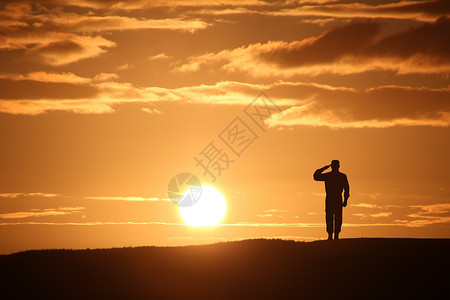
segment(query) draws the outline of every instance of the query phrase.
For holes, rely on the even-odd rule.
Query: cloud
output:
[[[289,213],[292,211],[288,210],[274,209],[264,210],[264,214],[259,214],[255,216],[259,217],[263,217],[262,218],[266,217],[270,217],[285,218],[287,213]]]
[[[257,6],[268,6],[272,4],[266,1],[258,0],[223,0],[211,2],[210,0],[201,0],[197,1],[187,0],[130,0],[126,1],[112,0],[107,1],[101,0],[45,0],[40,2],[51,4],[66,5],[91,8],[96,9],[121,10],[136,10],[161,7],[168,7],[172,9],[185,6],[191,7],[218,6],[218,7],[225,6],[244,6],[248,5]],[[323,2],[323,0],[311,0],[308,2]]]
[[[285,213],[292,212],[288,210],[274,209],[268,209],[270,210],[266,210],[263,212],[270,213]]]
[[[101,73],[96,75],[92,78],[82,77],[70,72],[57,73],[51,72],[37,71],[39,72],[32,72],[24,74],[18,74],[8,73],[0,74],[0,80],[4,79],[16,81],[32,81],[50,83],[60,83],[81,84],[79,85],[86,84],[106,81],[110,81],[118,78],[118,75],[113,73]]]
[[[91,196],[89,197],[84,197],[84,199],[95,200],[117,201],[130,201],[134,202],[151,201],[172,201],[171,199],[167,199],[154,197],[150,198],[140,197],[130,196],[126,197],[108,196]]]
[[[40,197],[49,198],[58,197],[62,197],[61,195],[52,193],[44,193],[36,192],[34,193],[0,193],[0,197],[3,198],[9,198],[28,197]]]
[[[117,30],[136,30],[145,29],[178,30],[192,32],[209,27],[208,23],[195,19],[168,18],[164,19],[139,19],[123,16],[108,16],[82,15],[64,12],[60,9],[48,9],[41,5],[34,6],[34,10],[27,4],[8,3],[0,13],[0,49],[11,50],[23,50],[28,57],[38,58],[44,63],[57,66],[73,63],[81,60],[98,56],[104,53],[109,49],[116,46],[115,42],[109,40],[97,34]]]
[[[127,83],[108,81],[109,78],[115,78],[115,74],[99,74],[92,78],[79,77],[71,73],[32,73],[25,75],[3,75],[9,79],[3,82],[0,75],[0,83],[5,85],[3,96],[8,98],[0,101],[0,113],[35,115],[51,111],[61,110],[79,113],[113,113],[115,105],[133,103],[146,105],[156,102],[168,102],[201,103],[211,105],[249,105],[262,90],[284,111],[280,114],[274,115],[266,121],[269,127],[276,128],[299,126],[323,126],[333,128],[383,128],[395,126],[435,126],[446,127],[450,125],[450,88],[439,89],[417,88],[401,86],[384,86],[362,90],[312,83],[279,81],[271,84],[254,84],[231,81],[225,81],[210,85],[201,85],[176,88],[140,87]],[[160,110],[139,108],[145,112],[157,114]],[[38,80],[47,86],[36,85]],[[71,81],[75,84],[60,86]],[[19,88],[7,89],[15,84]],[[63,95],[70,95],[74,99],[68,99]],[[366,196],[375,199],[375,194]],[[70,87],[70,93],[66,93]]]
[[[370,214],[364,213],[355,213],[352,215],[358,217],[363,218],[369,218],[369,217],[373,218],[377,218],[388,217],[392,215],[392,212],[381,212],[377,213]]]
[[[60,30],[70,32],[79,32],[83,33],[109,31],[116,30],[160,29],[194,32],[200,29],[208,28],[209,24],[203,21],[196,19],[187,20],[178,18],[166,19],[139,19],[122,16],[83,16],[76,14],[63,13],[65,14],[52,15],[45,20],[49,22]]]
[[[377,208],[381,208],[380,206],[373,204],[361,203],[357,203],[359,204],[352,204],[353,207],[366,208],[371,208],[369,209]]]
[[[320,26],[324,26],[327,23],[335,21],[335,19],[331,18],[316,18],[312,19],[304,19],[300,20],[300,23],[307,24],[316,24]]]
[[[446,0],[412,1],[404,1],[389,3],[382,3],[378,4],[354,2],[344,3],[332,3],[337,1],[318,1],[300,1],[295,3],[288,1],[273,2],[274,6],[267,2],[266,6],[255,7],[242,5],[236,6],[218,6],[207,8],[202,7],[197,10],[190,12],[194,14],[211,15],[245,15],[256,14],[268,16],[287,17],[303,17],[342,18],[346,19],[355,18],[379,18],[402,19],[410,19],[425,22],[431,22],[442,16],[450,13],[450,6]]]
[[[4,226],[27,225],[36,225],[59,226],[101,226],[122,225],[159,225],[182,226],[186,226],[186,223],[179,223],[161,222],[157,221],[151,222],[108,222],[97,221],[99,222],[14,222],[0,223],[0,226]]]
[[[145,112],[149,114],[161,114],[162,112],[155,108],[149,108],[145,107],[141,109],[144,113]]]
[[[156,60],[167,59],[172,58],[165,53],[161,53],[148,57],[148,60]]]
[[[243,222],[239,223],[225,224],[220,224],[216,226],[229,227],[259,227],[280,228],[322,228],[326,225],[323,223],[273,223],[251,222]],[[360,223],[362,224],[356,223],[344,223],[342,227],[370,227],[372,226],[377,227],[382,226],[380,227],[389,226],[406,226],[405,224],[393,223]]]
[[[19,219],[33,217],[59,216],[66,215],[70,215],[75,214],[86,208],[84,207],[58,207],[60,208],[38,209],[32,209],[29,211],[8,213],[0,214],[0,218],[7,219]]]
[[[82,114],[98,114],[113,113],[115,112],[111,105],[111,101],[108,99],[102,99],[94,101],[90,99],[64,100],[51,100],[47,99],[45,100],[18,100],[16,101],[0,100],[0,112],[11,114],[31,115],[30,116],[42,114],[51,111],[65,111]]]
[[[403,207],[402,206],[403,210],[411,209],[416,211],[407,215],[402,219],[395,220],[394,222],[402,225],[408,227],[421,227],[428,226],[436,224],[445,225],[450,225],[450,203],[437,203],[439,204],[421,205],[414,205]]]
[[[381,213],[370,214],[370,217],[376,218],[383,217],[388,217],[392,215],[392,212],[379,212]]]
[[[109,222],[100,221],[96,222],[14,222],[0,223],[0,226],[31,225],[63,226],[100,226],[123,225],[157,225],[180,226],[186,226],[186,223],[179,223],[155,221],[149,222]],[[277,228],[324,228],[325,224],[321,222],[322,223],[274,223],[252,222],[241,222],[237,223],[219,224],[218,227],[250,227]],[[396,220],[391,223],[344,223],[343,228],[368,227],[420,227],[442,222],[442,220],[424,220],[409,222],[411,221],[400,220]],[[449,222],[448,218],[445,222]]]
[[[18,75],[13,79],[20,82],[20,88],[10,89],[12,82],[8,80],[4,82],[5,91],[0,97],[0,112],[14,114],[36,115],[51,111],[68,111],[76,113],[114,113],[113,106],[126,103],[139,103],[146,104],[160,101],[167,102],[178,101],[188,103],[199,103],[219,105],[247,105],[266,87],[263,85],[242,83],[229,81],[221,82],[211,85],[203,85],[177,88],[143,87],[138,87],[129,83],[107,82],[96,82],[96,77],[91,79],[69,76],[61,76],[66,79],[71,78],[77,83],[81,81],[91,82],[82,87],[78,85],[61,87],[62,83],[58,85],[36,86],[34,81],[20,80],[22,76]],[[298,102],[294,99],[280,97],[276,102],[281,105],[291,105]],[[67,99],[68,95],[75,99]],[[0,88],[2,83],[0,76]]]
[[[223,50],[217,53],[209,53],[188,58],[186,62],[176,67],[175,71],[186,72],[198,71],[202,68],[219,68],[231,72],[246,72],[256,77],[275,76],[283,76],[287,77],[300,74],[317,75],[325,73],[340,74],[360,73],[372,70],[385,70],[394,71],[400,74],[421,73],[450,73],[450,43],[448,39],[450,32],[450,18],[442,17],[435,22],[423,24],[405,31],[386,36],[382,36],[382,27],[380,23],[373,21],[354,21],[344,25],[335,27],[318,36],[314,36],[298,41],[287,42],[281,41],[270,41],[264,44],[258,43],[229,50]]]
[[[295,8],[288,8],[275,12],[268,13],[279,16],[326,16],[336,18],[381,18],[404,19],[413,19],[419,21],[423,21],[427,22],[434,21],[441,16],[450,13],[450,6],[446,0],[432,0],[430,1],[403,1],[390,3],[374,4],[369,4],[356,2],[346,3],[326,3],[322,5],[306,5]]]
[[[89,36],[83,36],[67,33],[62,33],[58,34],[47,34],[43,36],[27,36],[22,38],[12,39],[8,39],[6,43],[0,44],[0,48],[12,49],[17,48],[26,48],[26,54],[29,56],[38,57],[44,62],[51,65],[64,65],[88,58],[95,57],[106,52],[105,48],[116,47],[115,43],[100,36],[91,37]]]
[[[64,100],[64,99],[73,101],[78,100],[86,100],[91,99],[97,96],[99,92],[98,88],[90,83],[98,83],[100,77],[104,77],[104,74],[93,78],[83,78],[70,73],[60,73],[62,74],[40,72],[36,73],[31,73],[23,75],[19,74],[18,75],[12,74],[0,75],[0,88],[2,92],[0,95],[0,99],[9,100],[6,102],[0,101],[0,106],[7,105],[17,105],[23,102],[18,101],[28,102],[35,107],[38,104],[32,102],[36,99],[41,99],[50,101],[59,99]]]
[[[268,122],[271,127],[309,126],[314,127],[322,126],[334,128],[384,128],[398,126],[425,126],[448,127],[450,123],[450,89],[437,89],[415,88],[396,86],[386,86],[382,87],[372,88],[363,91],[349,90],[334,90],[316,89],[317,93],[307,92],[302,95],[310,98],[305,100],[303,105],[293,106],[284,110],[282,114],[273,116]]]
[[[409,221],[406,224],[411,227],[420,227],[435,224],[450,223],[450,203],[440,203],[442,204],[437,204],[418,206],[411,206],[411,208],[418,209],[420,210],[407,216],[417,220]]]
[[[31,12],[32,8],[29,4],[21,3],[10,3],[5,6],[4,10],[0,11],[0,18],[8,20],[19,20],[26,16],[28,16]]]
[[[362,213],[354,213],[353,216],[355,216],[363,218],[367,217],[369,215]]]
[[[117,67],[117,70],[126,70],[132,67],[131,66],[131,65],[127,63],[124,64]]]
[[[255,216],[259,217],[272,217],[275,215],[271,214],[259,214]]]

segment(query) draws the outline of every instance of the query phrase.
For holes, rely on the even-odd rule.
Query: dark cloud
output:
[[[403,19],[410,19],[427,22],[434,21],[438,18],[450,14],[450,2],[446,0],[432,0],[430,1],[405,1],[381,3],[373,4],[374,1],[358,2],[340,3],[337,0],[334,4],[332,1],[318,4],[306,3],[302,6],[293,8],[282,9],[274,14],[282,16],[322,16],[338,18],[380,18]]]
[[[95,97],[99,89],[93,86],[82,85],[78,85],[67,83],[39,82],[30,80],[24,80],[18,81],[6,79],[0,79],[0,99],[12,100],[29,99],[70,99],[91,98]]]
[[[229,50],[223,50],[217,53],[210,53],[189,57],[186,63],[177,66],[175,70],[183,72],[199,71],[201,67],[221,68],[230,72],[241,71],[247,72],[255,77],[270,76],[292,76],[300,74],[318,75],[323,73],[342,74],[360,73],[375,70],[379,71],[386,70],[394,71],[400,74],[416,73],[429,74],[435,73],[448,74],[450,70],[450,26],[450,18],[442,17],[432,23],[426,23],[395,34],[385,35],[382,24],[373,20],[353,21],[341,26],[334,27],[319,35],[292,42],[278,41],[269,41],[265,43],[256,43]]]
[[[29,4],[21,3],[10,3],[6,5],[5,5],[4,9],[0,11],[0,18],[9,20],[7,19],[17,20],[22,18],[27,15],[29,15],[31,11],[31,7]]]
[[[64,54],[68,55],[73,54],[77,54],[82,52],[85,50],[84,47],[77,43],[69,40],[65,40],[63,41],[53,42],[34,48],[30,51],[32,53],[39,54],[44,56],[49,55],[59,55]]]
[[[372,1],[368,0],[360,1],[341,1],[312,0],[308,1],[270,1],[254,3],[248,2],[241,3],[230,1],[225,5],[207,5],[201,2],[191,6],[191,13],[205,15],[220,15],[224,16],[229,15],[249,15],[254,14],[283,17],[318,17],[351,19],[354,18],[368,18],[407,19],[427,22],[431,22],[442,16],[450,14],[450,2],[446,0],[412,1]]]
[[[380,37],[381,24],[371,21],[360,21],[334,28],[318,37],[275,47],[259,54],[259,58],[270,63],[274,63],[283,68],[332,63],[342,60],[349,60],[362,63],[378,58],[400,60],[409,60],[411,64],[435,65],[450,63],[450,38],[450,18],[442,17],[434,23],[422,25],[400,33],[383,38]]]
[[[119,30],[155,29],[164,30],[175,30],[193,33],[210,25],[198,19],[172,18],[158,19],[138,18],[105,14],[97,11],[86,14],[75,12],[74,7],[66,6],[49,8],[42,5],[31,2],[27,4],[10,3],[0,8],[0,49],[9,50],[24,50],[29,55],[42,58],[44,62],[53,65],[62,65],[97,56],[105,52],[107,48],[115,47],[117,44],[99,35],[106,31]],[[55,4],[70,5],[64,1],[46,1],[46,5]],[[123,2],[112,1],[109,3],[120,6]],[[128,1],[127,5],[134,5]]]
[[[289,86],[281,85],[273,88],[272,91],[267,91],[272,95],[279,95],[285,97],[294,97],[301,94],[303,105],[295,106],[286,109],[284,114],[275,120],[271,125],[290,126],[300,125],[313,126],[324,126],[340,128],[350,127],[382,127],[419,125],[426,126],[450,126],[450,89],[433,89],[392,86],[373,88],[361,91],[350,89],[300,84],[292,84]]]
[[[442,17],[433,23],[427,23],[413,28],[407,31],[395,34],[379,40],[368,53],[379,56],[390,57],[404,59],[413,59],[416,55],[419,59],[423,59],[428,63],[433,64],[450,63],[450,18],[446,17]]]
[[[259,54],[260,59],[273,63],[285,68],[291,67],[312,65],[335,62],[348,55],[356,55],[360,56],[370,47],[374,44],[375,37],[381,32],[381,28],[380,24],[371,21],[369,22],[353,22],[347,25],[335,28],[327,32],[316,38],[306,39],[300,42],[293,42],[286,46],[286,44],[275,47]]]
[[[382,15],[385,14],[387,18],[391,14],[394,18],[396,14],[402,15],[419,14],[436,18],[450,13],[450,2],[446,0],[433,0],[429,1],[403,1],[386,4],[372,6],[368,6],[366,9],[362,8],[361,11],[371,11],[375,14],[375,18],[377,13]],[[349,11],[352,11],[352,7],[358,7],[351,4],[346,5],[341,6]],[[354,9],[357,11],[359,9]]]

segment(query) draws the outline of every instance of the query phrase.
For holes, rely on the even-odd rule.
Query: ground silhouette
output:
[[[295,242],[291,241],[258,239],[199,246],[175,247],[149,247],[83,250],[35,250],[0,256],[0,268],[1,272],[0,299],[217,299],[435,299],[448,293],[450,239],[345,239],[337,241]]]

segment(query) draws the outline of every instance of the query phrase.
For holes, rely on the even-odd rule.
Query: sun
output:
[[[200,188],[201,193],[196,202],[190,205],[179,205],[179,211],[182,218],[187,225],[196,227],[203,226],[214,226],[219,224],[225,215],[226,211],[226,203],[224,198],[220,192],[211,186],[202,185],[197,187],[193,187],[184,194],[187,195],[192,195],[191,189],[195,189],[197,192]],[[184,195],[180,203],[185,198]]]

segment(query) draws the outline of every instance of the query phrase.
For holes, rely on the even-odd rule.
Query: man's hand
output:
[[[323,167],[322,170],[324,170],[328,169],[331,165],[327,165]]]
[[[344,206],[342,207],[346,207],[347,205],[347,199],[345,199],[342,205]]]

